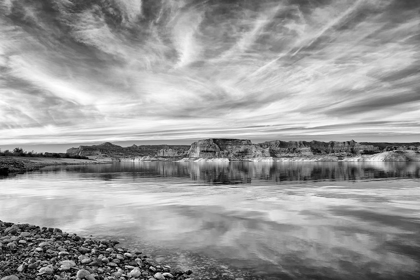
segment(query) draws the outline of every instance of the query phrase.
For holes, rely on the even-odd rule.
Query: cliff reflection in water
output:
[[[333,181],[347,181],[400,178],[420,178],[420,162],[365,162],[361,163],[351,162],[325,162],[265,163],[237,162],[225,163],[176,162],[137,162],[135,163],[124,163],[109,165],[101,165],[77,167],[72,167],[68,170],[78,172],[82,177],[84,173],[95,173],[96,176],[105,180],[110,180],[115,179],[121,176],[123,171],[125,177],[129,173],[133,178],[150,177],[188,177],[195,181],[199,181],[211,184],[241,184],[252,183],[253,180],[265,180],[274,181],[280,184],[284,182]],[[48,169],[46,171],[50,172],[52,170]]]
[[[58,227],[67,231],[109,238],[120,238],[129,247],[136,246],[148,255],[165,257],[165,263],[175,266],[182,265],[194,271],[195,279],[222,279],[216,275],[231,274],[236,276],[224,279],[264,279],[389,280],[393,279],[420,280],[420,183],[420,163],[336,163],[261,163],[235,162],[224,164],[207,163],[139,162],[97,165],[49,167],[36,172],[21,175],[1,181],[0,210],[2,220],[37,224],[49,227]]]

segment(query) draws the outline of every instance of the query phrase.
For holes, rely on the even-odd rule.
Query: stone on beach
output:
[[[38,275],[49,274],[53,274],[54,271],[52,266],[48,266],[46,267],[42,267],[39,271]]]
[[[9,275],[11,276],[6,276],[0,279],[3,280],[19,280],[19,278],[18,277],[14,275]]]
[[[164,280],[165,278],[162,274],[158,272],[159,273],[155,273],[153,277],[158,280]]]
[[[188,274],[181,271],[171,271],[169,266],[160,265],[140,252],[133,252],[117,246],[117,241],[103,241],[78,236],[74,234],[64,233],[58,229],[21,224],[5,223],[0,220],[0,280],[16,280],[23,279],[34,280],[49,279],[62,280],[77,279],[81,280],[116,279],[154,279],[158,280],[167,279],[173,279],[183,280],[188,278]]]
[[[139,277],[141,274],[141,272],[139,268],[137,267],[136,267],[127,275],[130,277]]]
[[[76,277],[79,279],[85,279],[86,276],[90,275],[90,272],[84,269],[82,269],[78,271]]]
[[[74,261],[69,260],[65,260],[60,263],[61,265],[60,269],[63,270],[68,270],[77,265],[76,264]]]

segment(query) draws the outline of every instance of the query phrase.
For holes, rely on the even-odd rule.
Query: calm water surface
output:
[[[239,163],[221,164],[199,163],[143,162],[102,165],[51,167],[35,172],[0,180],[0,219],[4,221],[31,223],[51,227],[57,227],[84,235],[119,239],[124,246],[140,248],[158,261],[193,270],[196,279],[349,279],[420,279],[420,164],[410,163]]]

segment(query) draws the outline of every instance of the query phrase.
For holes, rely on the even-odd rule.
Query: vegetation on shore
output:
[[[25,151],[21,148],[17,147],[11,151],[9,150],[1,151],[0,149],[0,156],[7,156],[12,157],[10,156],[27,157],[36,157],[57,158],[65,158],[84,159],[88,159],[88,157],[84,156],[71,154],[67,153],[48,153],[50,152],[40,153],[32,151]]]

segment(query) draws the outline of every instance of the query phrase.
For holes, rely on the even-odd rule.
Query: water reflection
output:
[[[170,264],[192,268],[203,280],[206,276],[230,279],[242,277],[246,279],[420,279],[420,200],[419,166],[414,163],[301,163],[284,164],[248,163],[213,164],[146,162],[144,163],[52,168],[0,181],[0,211],[2,220],[25,222],[62,228],[69,231],[124,238],[127,245],[139,247],[155,255],[162,254]]]
[[[241,184],[250,183],[254,180],[265,180],[274,181],[278,183],[287,182],[330,181],[347,181],[400,178],[420,178],[420,162],[365,162],[361,163],[353,162],[324,162],[258,163],[243,162],[221,163],[194,163],[184,162],[180,163],[168,162],[139,162],[135,163],[126,163],[114,164],[68,167],[66,171],[76,172],[82,175],[88,173],[88,177],[95,173],[98,178],[105,180],[110,180],[129,175],[134,178],[149,177],[186,177],[196,181],[206,182],[212,184]],[[62,168],[53,167],[44,169],[42,172],[62,172]]]

